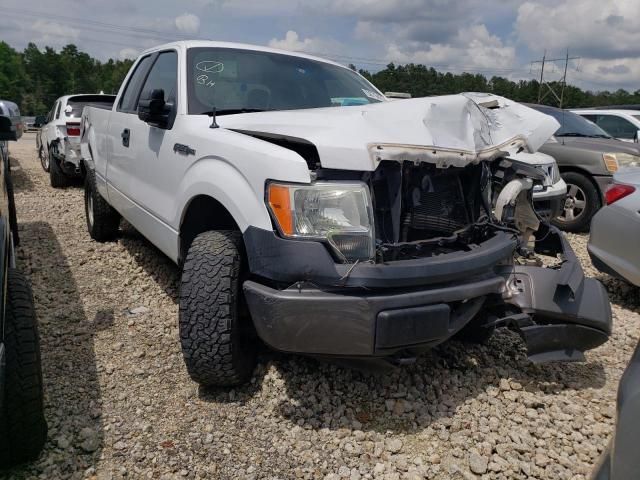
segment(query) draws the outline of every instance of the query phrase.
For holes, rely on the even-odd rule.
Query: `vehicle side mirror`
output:
[[[13,141],[17,140],[20,136],[18,130],[9,117],[4,116],[0,116],[0,141],[7,141],[5,140]]]
[[[139,119],[153,126],[160,128],[166,128],[169,120],[169,116],[171,109],[171,104],[168,104],[164,99],[165,94],[163,89],[153,89],[149,97],[139,100],[138,105],[138,115]]]

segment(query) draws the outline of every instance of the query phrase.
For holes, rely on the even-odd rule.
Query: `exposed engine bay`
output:
[[[463,167],[440,168],[433,163],[382,161],[375,171],[363,173],[361,180],[368,184],[371,192],[376,233],[376,262],[383,262],[436,256],[459,251],[470,251],[500,231],[510,232],[519,237],[521,246],[525,249],[539,225],[539,219],[532,208],[531,195],[533,185],[544,180],[540,172],[526,164],[505,158],[493,161],[484,161]],[[335,178],[341,176],[339,172],[318,170],[318,178],[326,177]]]

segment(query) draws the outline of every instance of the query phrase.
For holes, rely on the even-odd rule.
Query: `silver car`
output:
[[[607,205],[594,216],[591,225],[591,234],[588,246],[588,250],[593,263],[598,270],[629,282],[640,287],[640,249],[638,249],[638,240],[640,236],[640,167],[628,167],[621,170],[614,175],[613,182],[609,187],[605,195]]]

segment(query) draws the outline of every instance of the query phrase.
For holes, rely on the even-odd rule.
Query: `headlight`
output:
[[[618,167],[636,166],[640,165],[640,156],[638,156],[626,153],[606,153],[602,155],[607,170],[612,173],[616,172],[620,168]]]
[[[328,242],[341,259],[347,262],[373,259],[375,254],[374,233],[374,225],[368,187],[364,183],[318,182],[310,185],[299,185],[272,183],[268,185],[267,202],[282,235],[289,238],[319,240]]]

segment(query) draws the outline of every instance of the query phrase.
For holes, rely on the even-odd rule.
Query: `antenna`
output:
[[[209,128],[214,129],[219,128],[219,125],[217,124],[216,117],[216,109],[215,105],[212,109],[211,114],[212,118],[212,122]]]

